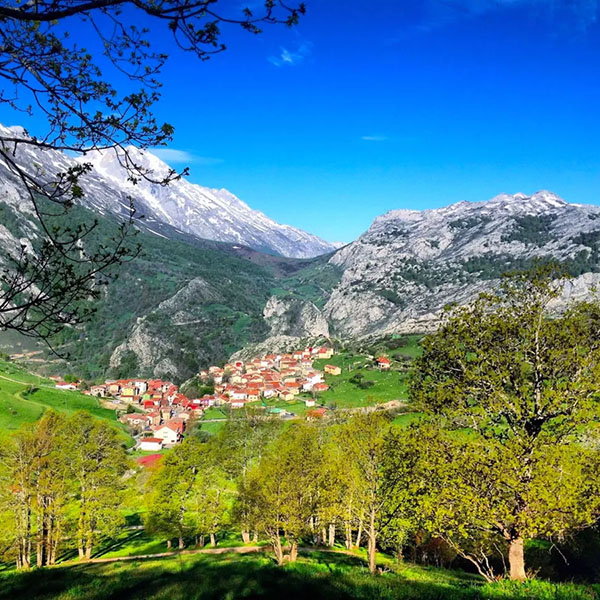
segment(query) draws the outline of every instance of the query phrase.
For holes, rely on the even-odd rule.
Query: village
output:
[[[92,385],[84,394],[107,399],[128,409],[119,419],[130,429],[137,441],[136,448],[142,451],[159,451],[180,443],[191,423],[202,419],[206,410],[212,407],[224,407],[233,410],[241,409],[253,402],[256,407],[281,418],[294,418],[294,414],[278,408],[268,408],[265,401],[273,398],[293,402],[301,393],[306,407],[311,409],[308,416],[312,418],[323,417],[327,408],[317,406],[318,395],[330,389],[324,380],[324,373],[334,376],[341,374],[341,367],[325,363],[322,372],[313,366],[315,360],[327,360],[335,354],[331,347],[308,347],[291,353],[266,355],[254,358],[247,362],[241,360],[226,364],[222,367],[212,366],[198,374],[198,380],[213,391],[198,398],[189,398],[172,382],[159,379],[132,378],[128,379],[107,380],[102,384]],[[78,390],[79,384],[74,381],[64,381],[55,376],[55,388],[66,390]],[[381,370],[389,368],[389,359],[382,357],[376,359]]]

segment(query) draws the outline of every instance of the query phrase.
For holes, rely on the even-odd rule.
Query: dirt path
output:
[[[228,553],[243,554],[248,554],[272,551],[272,547],[268,545],[264,546],[247,546],[212,548],[205,548],[190,550],[177,550],[160,553],[141,555],[119,557],[95,558],[89,560],[84,563],[75,563],[80,564],[106,563],[128,561],[156,559],[184,555],[202,554],[219,555]],[[320,552],[336,554],[343,554],[351,556],[357,555],[347,550],[331,548],[300,547],[298,551],[305,552]],[[64,564],[59,566],[65,566]]]

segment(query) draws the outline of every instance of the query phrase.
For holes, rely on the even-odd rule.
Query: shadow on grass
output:
[[[437,585],[431,581],[412,581],[401,575],[388,573],[375,577],[369,574],[362,560],[357,557],[319,553],[314,553],[282,568],[276,566],[270,558],[229,555],[217,558],[201,556],[123,563],[81,565],[21,573],[0,575],[0,599],[35,599],[60,597],[69,599],[104,600],[130,599],[211,600],[246,598],[267,598],[291,600],[333,600],[351,598],[363,599],[402,600],[412,598],[432,600],[441,598],[474,599],[479,597],[475,588],[457,580],[456,585]]]
[[[218,556],[188,555],[165,559],[61,567],[25,573],[0,573],[0,600],[17,599],[45,600],[60,598],[64,600],[211,600],[253,598],[296,600],[339,600],[351,598],[362,600],[589,600],[597,598],[598,589],[568,584],[559,585],[538,581],[516,584],[509,582],[485,585],[476,577],[458,572],[405,565],[396,573],[384,573],[375,577],[369,574],[364,562],[358,557],[316,552],[301,556],[299,561],[281,568],[276,566],[271,559],[264,556],[243,556],[234,554]]]

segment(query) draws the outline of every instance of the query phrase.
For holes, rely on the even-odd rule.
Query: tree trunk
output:
[[[43,560],[43,556],[44,550],[43,545],[44,543],[42,538],[40,537],[37,542],[36,547],[36,563],[38,568],[44,566]]]
[[[172,548],[172,543],[171,539],[168,539],[167,542],[167,548],[170,549]]]
[[[210,543],[212,547],[216,547],[217,544],[216,539],[215,533],[210,533]]]
[[[515,580],[522,581],[526,579],[524,555],[524,543],[522,537],[510,540],[509,551],[510,580]]]
[[[254,531],[253,538],[253,542],[256,543],[258,542],[258,532],[256,531]]]
[[[38,515],[37,520],[37,525],[38,533],[37,531],[36,550],[36,564],[38,568],[44,566],[43,560],[44,550],[44,536],[43,515]],[[40,502],[38,498],[38,503]]]
[[[83,559],[85,555],[85,552],[83,544],[83,540],[79,540],[78,545],[78,555],[79,559]]]
[[[241,532],[243,543],[247,544],[250,543],[250,532],[248,531],[242,531],[242,534]]]
[[[323,527],[321,531],[319,542],[319,545],[325,545],[327,542],[327,531],[325,527]]]
[[[332,548],[335,544],[335,532],[336,528],[335,527],[335,523],[331,523],[329,526],[329,534],[328,545]]]
[[[90,560],[91,559],[92,549],[92,544],[91,540],[88,540],[85,551],[85,558],[86,560]]]
[[[178,547],[180,550],[184,548],[184,542],[183,537],[179,536],[178,541]]]
[[[279,535],[274,535],[272,538],[274,552],[275,556],[278,566],[282,565],[284,561],[283,550],[281,544],[281,539]]]
[[[298,553],[298,545],[297,541],[293,541],[290,546],[290,550],[289,557],[290,562],[295,562],[297,561]]]
[[[351,550],[352,546],[352,530],[351,526],[347,521],[345,524],[345,546],[347,550]]]
[[[360,546],[361,542],[363,525],[362,520],[359,522],[359,526],[356,538],[356,542],[355,542],[354,546],[357,550]]]
[[[368,551],[369,569],[371,573],[375,573],[376,569],[376,541],[375,518],[375,514],[372,510],[370,517],[368,534]]]

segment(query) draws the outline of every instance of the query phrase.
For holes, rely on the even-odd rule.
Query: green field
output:
[[[121,599],[168,600],[213,600],[246,598],[334,600],[350,598],[376,600],[509,600],[585,600],[597,598],[600,587],[568,584],[554,584],[538,581],[516,584],[505,581],[485,585],[480,578],[463,572],[387,562],[384,572],[376,576],[369,574],[362,557],[314,552],[300,557],[297,563],[276,567],[269,555],[179,555],[174,557],[113,563],[80,565],[47,569],[41,577],[40,571],[0,573],[0,600],[26,599],[89,600]]]
[[[359,354],[344,352],[330,358],[315,361],[314,367],[322,371],[327,363],[338,366],[342,369],[342,373],[338,376],[325,374],[325,381],[331,388],[318,396],[320,402],[326,406],[334,406],[338,408],[353,408],[380,404],[395,400],[406,401],[408,397],[407,392],[407,381],[408,373],[405,366],[392,359],[392,368],[388,371],[382,371],[373,365],[373,360],[364,354]],[[350,381],[358,375],[362,375],[362,380],[373,382],[373,386],[363,389],[357,383]],[[416,354],[419,348],[415,346],[405,347],[408,356]]]
[[[53,382],[31,373],[16,364],[9,362],[0,361],[0,437],[5,436],[18,429],[25,423],[30,423],[35,421],[47,410],[51,409],[69,414],[79,410],[85,410],[97,417],[112,421],[122,432],[128,444],[132,442],[131,437],[125,433],[124,427],[117,421],[117,417],[114,411],[101,406],[98,399],[90,396],[86,396],[75,391],[64,391],[55,389]]]

